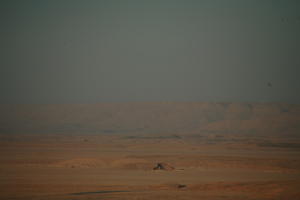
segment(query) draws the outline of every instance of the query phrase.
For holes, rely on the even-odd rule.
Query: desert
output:
[[[2,121],[7,121],[1,128],[11,130],[10,134],[1,134],[0,155],[0,199],[37,199],[42,200],[89,199],[211,199],[300,199],[300,142],[298,134],[300,114],[298,105],[280,104],[253,104],[219,103],[124,103],[120,104],[70,105],[39,105],[2,107]],[[69,124],[76,124],[87,131],[77,131]],[[270,119],[278,123],[268,126],[260,126],[256,125],[270,123]],[[212,113],[218,113],[218,117],[211,118]],[[182,131],[187,124],[191,128]],[[12,124],[20,124],[13,129]],[[18,133],[19,129],[27,132]]]
[[[294,0],[121,0],[26,0],[0,0],[0,200],[300,200],[300,55],[300,1]]]

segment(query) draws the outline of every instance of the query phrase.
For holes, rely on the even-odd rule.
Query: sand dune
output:
[[[107,165],[105,162],[99,159],[91,158],[77,158],[73,159],[56,162],[57,163],[51,163],[50,166],[60,167],[73,168],[92,168],[103,167]]]

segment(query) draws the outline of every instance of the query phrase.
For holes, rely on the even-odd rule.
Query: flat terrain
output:
[[[146,199],[201,199],[205,200],[238,199],[248,200],[269,199],[285,199],[292,200],[300,199],[300,143],[299,138],[257,136],[226,134],[179,135],[113,134],[36,134],[32,135],[26,134],[1,134],[0,139],[0,199],[30,200],[105,199]],[[172,171],[152,170],[158,162],[165,162],[176,168]]]

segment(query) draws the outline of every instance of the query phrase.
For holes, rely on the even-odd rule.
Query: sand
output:
[[[208,134],[197,138],[193,135],[178,135],[181,137],[139,137],[139,135],[121,134],[30,134],[15,134],[11,135],[1,135],[0,150],[0,199],[64,200],[69,199],[146,199],[202,199],[206,200],[219,199],[294,199],[300,199],[300,149],[296,138],[264,137],[264,142],[271,145],[262,145],[260,137],[249,137],[228,134],[221,139]],[[173,171],[157,170],[152,170],[159,162],[167,163],[174,167]]]

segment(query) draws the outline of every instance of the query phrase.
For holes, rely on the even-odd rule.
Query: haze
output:
[[[31,200],[97,200],[101,199],[116,200],[159,200],[229,200],[283,200],[300,199],[300,55],[300,1],[284,0],[134,0],[0,0],[0,199]]]
[[[1,65],[0,82],[1,94],[0,103],[80,103],[146,101],[178,101],[277,102],[300,103],[299,55],[300,49],[300,5],[299,1],[172,1],[65,1],[0,1],[0,19]]]

